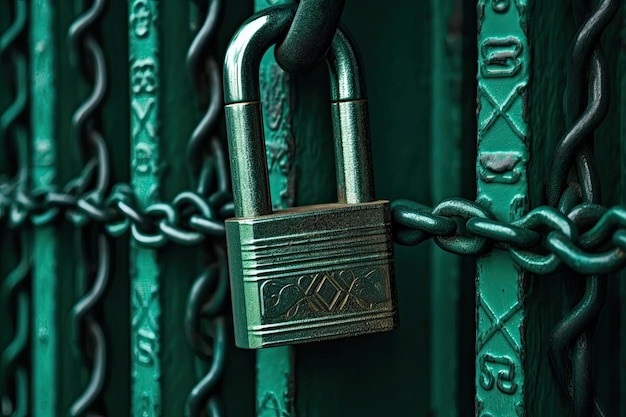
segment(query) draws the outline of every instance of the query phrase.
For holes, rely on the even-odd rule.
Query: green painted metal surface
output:
[[[189,137],[201,115],[196,106],[197,98],[194,92],[192,80],[187,75],[186,60],[188,48],[193,39],[194,31],[192,27],[193,1],[158,2],[160,16],[168,16],[159,20],[159,47],[161,114],[157,114],[160,132],[160,159],[157,166],[161,169],[160,182],[160,198],[169,202],[183,187],[190,188],[188,160],[185,155]],[[184,335],[184,317],[189,288],[198,273],[198,250],[172,246],[158,251],[158,261],[162,278],[160,283],[161,321],[161,337],[164,342],[161,349],[161,384],[162,400],[161,415],[184,415],[186,399],[196,380],[195,356]],[[162,117],[169,112],[172,117]],[[164,279],[174,276],[180,279]],[[181,270],[181,264],[188,266]]]
[[[529,164],[530,206],[534,207],[545,202],[545,185],[554,148],[568,127],[563,110],[563,99],[572,44],[576,31],[576,25],[572,16],[572,6],[568,4],[551,4],[535,1],[530,3],[530,14],[533,24],[529,25],[529,36],[532,48],[532,85],[528,102],[532,149],[532,157]],[[524,364],[527,377],[532,377],[532,384],[527,384],[526,410],[528,415],[571,416],[571,402],[559,385],[553,369],[548,360],[550,335],[555,325],[567,314],[580,299],[584,289],[584,283],[560,273],[547,277],[530,276],[527,284],[526,297],[527,324],[525,333],[527,350]],[[613,318],[618,312],[624,312],[622,299],[618,294],[618,282],[609,277],[609,289],[607,299],[594,334],[592,365],[594,369],[593,383],[596,393],[607,415],[621,415],[619,390],[623,385],[618,372],[611,372],[619,361],[623,346],[617,339],[623,340],[615,330],[618,325]],[[609,206],[620,201],[624,189],[617,183],[624,147],[608,138],[616,135],[622,122],[623,105],[619,104],[616,86],[622,72],[619,62],[623,54],[612,47],[620,42],[619,26],[615,20],[609,27],[603,37],[609,63],[608,73],[611,78],[611,104],[608,116],[596,135],[595,151],[603,186],[602,204]]]
[[[159,27],[160,17],[160,1],[133,0],[128,2],[129,44],[130,105],[133,116],[130,125],[131,183],[140,205],[144,207],[159,200],[160,154],[159,115],[161,110],[160,91]],[[161,416],[161,313],[160,270],[155,249],[140,248],[133,240],[131,244],[130,263],[131,307],[131,367],[132,383],[131,416]]]
[[[433,127],[431,137],[432,168],[431,191],[433,203],[447,198],[460,195],[462,191],[461,165],[463,160],[462,149],[463,136],[461,126],[462,110],[461,105],[463,66],[462,62],[463,42],[463,15],[462,2],[454,0],[448,1],[433,0],[430,5],[432,10],[432,93],[431,123]],[[456,417],[459,413],[459,380],[448,376],[456,374],[459,366],[457,355],[459,347],[459,324],[458,309],[461,290],[461,259],[434,246],[431,255],[431,313],[432,330],[431,349],[432,355],[430,371],[431,388],[430,407],[432,413],[441,417]]]
[[[490,208],[498,220],[511,221],[523,216],[528,208],[528,183],[526,169],[529,158],[528,130],[525,103],[527,98],[530,54],[527,36],[528,20],[527,4],[523,1],[510,1],[490,2],[478,1],[478,47],[479,51],[478,80],[478,150],[476,172],[478,187],[477,201]],[[523,280],[524,276],[513,263],[506,252],[495,249],[477,261],[476,298],[477,309],[476,362],[476,410],[478,416],[503,415],[511,416],[524,414],[525,375],[522,362],[525,354],[523,331],[525,317]]]
[[[59,321],[61,313],[58,299],[60,283],[57,266],[58,260],[56,231],[54,226],[48,226],[34,231],[32,294],[33,292],[32,363],[42,365],[33,367],[33,415],[58,416],[60,375],[59,370]],[[32,1],[31,15],[31,35],[30,40],[32,61],[32,93],[31,102],[33,119],[32,126],[32,171],[34,187],[47,187],[55,183],[57,179],[55,166],[57,149],[55,141],[55,128],[56,75],[51,69],[55,67],[55,36],[53,28],[55,12],[53,3],[47,0]]]

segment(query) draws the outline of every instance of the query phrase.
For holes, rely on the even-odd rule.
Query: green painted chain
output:
[[[221,237],[224,232],[223,217],[215,218],[213,213],[218,213],[220,205],[230,199],[230,182],[227,169],[227,160],[219,139],[220,121],[223,105],[223,83],[215,42],[223,4],[223,0],[195,1],[197,7],[197,24],[199,28],[188,50],[187,59],[188,71],[197,88],[198,101],[203,115],[190,137],[187,146],[187,155],[197,189],[195,194],[180,194],[174,201],[174,208],[177,202],[190,203],[189,219],[182,223],[192,225],[200,221],[215,226],[208,230]],[[185,409],[185,417],[223,417],[225,413],[220,387],[226,365],[227,342],[229,334],[226,318],[229,295],[229,277],[226,257],[225,242],[223,238],[209,240],[200,248],[204,265],[200,273],[196,275],[187,297],[185,320],[185,334],[196,358],[198,379],[188,394]],[[215,178],[210,177],[209,173],[214,173]],[[209,204],[205,203],[208,195]],[[222,216],[231,214],[223,212]]]
[[[626,208],[618,206],[609,209],[595,204],[578,205],[566,216],[552,207],[544,206],[536,208],[522,218],[510,224],[496,221],[487,209],[472,201],[458,198],[443,201],[433,209],[405,199],[393,202],[394,238],[398,244],[416,245],[431,237],[444,250],[461,255],[481,255],[495,247],[508,250],[512,258],[521,268],[536,274],[551,274],[564,265],[581,274],[604,274],[622,269],[626,264]],[[20,227],[29,220],[35,225],[46,224],[56,219],[64,211],[68,220],[78,225],[88,222],[104,223],[109,235],[120,236],[130,229],[134,239],[148,247],[159,247],[168,242],[184,245],[197,245],[209,236],[218,237],[224,234],[224,219],[232,216],[233,206],[229,194],[220,190],[206,199],[194,191],[183,191],[170,203],[159,202],[142,209],[136,203],[129,185],[118,183],[106,199],[93,194],[81,195],[73,192],[80,189],[82,178],[62,193],[50,190],[26,195],[14,184],[0,184],[0,219],[7,219],[10,227]],[[594,227],[589,230],[581,230],[575,219],[591,217],[597,219]],[[215,168],[207,165],[204,169],[206,178]]]
[[[407,245],[416,245],[431,237],[443,250],[462,255],[481,255],[495,247],[508,250],[513,261],[523,269],[536,274],[552,274],[565,265],[580,274],[603,274],[616,271],[626,266],[626,208],[618,206],[609,209],[595,204],[582,204],[575,207],[566,216],[553,207],[543,206],[536,208],[520,219],[509,224],[496,221],[489,211],[472,201],[457,198],[445,200],[433,209],[411,201],[397,200],[392,205],[395,241]],[[589,228],[590,221],[593,227]]]
[[[169,241],[183,245],[194,245],[204,241],[206,236],[224,236],[223,219],[232,216],[233,207],[230,195],[224,192],[216,192],[206,199],[194,191],[183,191],[176,196],[171,203],[158,202],[141,209],[129,185],[124,183],[115,185],[108,196],[93,192],[82,193],[86,184],[90,183],[97,165],[93,163],[88,165],[79,179],[70,182],[62,193],[54,189],[34,191],[30,194],[25,193],[19,183],[11,182],[0,183],[0,220],[6,220],[10,228],[19,228],[30,222],[36,227],[52,223],[65,214],[66,219],[78,227],[91,222],[105,224],[107,232],[112,236],[121,236],[130,229],[133,238],[145,247],[160,247]],[[211,166],[207,164],[204,177],[209,182]]]

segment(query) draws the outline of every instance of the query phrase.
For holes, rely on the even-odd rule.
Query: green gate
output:
[[[0,279],[0,416],[123,416],[440,416],[626,416],[626,179],[626,9],[618,0],[555,2],[520,0],[351,1],[287,0],[4,0],[0,1]],[[323,61],[340,19],[359,49],[367,87],[372,153],[354,148],[373,163],[376,197],[389,200],[399,324],[394,331],[252,350],[235,347],[233,316],[260,308],[232,300],[228,256],[240,252],[226,246],[225,221],[237,212],[231,192],[231,167],[248,164],[248,157],[232,150],[232,132],[246,125],[224,125],[224,83],[238,77],[223,69],[229,43],[241,25],[252,32],[267,15],[288,16],[289,31],[280,29],[277,54],[272,47],[261,60],[258,75],[266,149],[247,149],[266,156],[273,209],[336,202],[338,191],[333,139],[333,121],[367,131],[367,120],[331,114],[331,83],[338,76],[353,77],[342,67],[331,75]],[[333,291],[301,289],[310,308],[331,309],[339,296],[355,296],[335,280]],[[339,179],[362,171],[358,163],[339,170]],[[253,85],[257,72],[239,78]],[[337,336],[357,331],[348,325]],[[365,91],[354,100],[365,104]],[[260,54],[264,44],[249,47]]]

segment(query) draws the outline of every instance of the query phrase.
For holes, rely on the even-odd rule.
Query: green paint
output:
[[[432,0],[432,108],[431,113],[433,130],[431,134],[432,160],[432,199],[436,203],[446,198],[461,195],[461,110],[460,106],[461,90],[462,64],[461,2],[457,0]],[[432,267],[431,278],[431,316],[432,328],[430,372],[431,393],[430,404],[431,412],[440,417],[454,417],[458,415],[458,379],[449,377],[457,374],[458,362],[458,312],[460,276],[460,258],[433,246],[431,256]]]
[[[190,30],[190,15],[196,3],[192,1],[159,1],[159,15],[166,18],[161,18],[159,24],[159,80],[162,115],[159,119],[159,135],[162,139],[159,144],[161,174],[159,186],[160,201],[171,201],[182,189],[191,189],[189,164],[187,156],[187,145],[189,138],[201,116],[197,110],[197,96],[186,66],[186,56],[195,31]],[[161,278],[159,287],[161,295],[161,340],[168,343],[163,343],[160,356],[162,401],[161,412],[163,416],[183,416],[188,395],[198,379],[195,370],[195,355],[189,346],[183,326],[189,290],[193,281],[198,275],[198,249],[169,244],[158,256]],[[250,414],[252,398],[248,398]]]
[[[409,248],[395,245],[394,256],[400,313],[400,326],[396,331],[318,343],[304,344],[297,347],[296,373],[297,377],[296,396],[297,412],[300,417],[379,416],[428,416],[431,388],[429,375],[431,367],[430,315],[431,273],[430,251],[427,245]],[[379,0],[347,1],[341,18],[361,50],[367,81],[376,192],[377,197],[390,199],[407,198],[422,202],[428,199],[431,187],[431,118],[432,35],[430,2],[405,2],[386,8]],[[296,161],[303,173],[298,175],[298,205],[336,200],[335,174],[327,88],[327,69],[322,65],[317,72],[298,77],[298,105],[295,119],[297,148]],[[472,354],[471,342],[467,339],[464,344]],[[472,410],[473,399],[464,410]],[[466,108],[473,108],[474,96]],[[471,322],[468,326],[473,330],[473,317],[470,312]],[[468,384],[467,376],[459,385]],[[463,60],[469,65],[476,60]]]
[[[120,25],[128,19],[128,3],[123,1],[109,1],[106,13],[99,24],[99,33],[107,34],[101,40],[106,57],[110,83],[102,110],[99,115],[102,125],[102,132],[106,139],[110,157],[109,163],[114,174],[113,182],[128,181],[129,175],[129,123],[132,116],[130,111],[128,69],[128,31],[120,29]],[[107,416],[129,416],[131,394],[130,327],[130,306],[128,302],[130,295],[129,272],[129,241],[127,236],[111,240],[111,244],[113,260],[108,289],[101,305],[103,313],[102,322],[107,330],[107,346],[108,364],[115,364],[107,369],[107,379],[111,382],[103,392],[103,400],[107,406]]]
[[[530,57],[526,31],[527,10],[525,1],[492,1],[478,0],[478,95],[479,99],[477,176],[478,186],[478,201],[493,212],[498,219],[509,222],[525,214],[528,206],[526,168],[529,157],[524,102],[527,94]],[[512,416],[522,414],[524,406],[524,373],[522,360],[524,353],[522,326],[525,315],[523,303],[523,274],[516,269],[507,252],[495,249],[491,253],[478,260],[477,273],[476,399],[477,415]],[[505,63],[491,59],[499,53],[508,55]]]
[[[532,146],[532,157],[529,164],[529,189],[530,207],[536,207],[545,203],[545,187],[555,146],[566,129],[563,112],[563,95],[566,83],[567,64],[569,60],[568,50],[576,31],[569,3],[556,3],[533,1],[530,5],[532,23],[529,27],[529,37],[533,46],[531,66],[532,80],[529,102],[529,117]],[[570,401],[558,383],[549,361],[549,336],[554,327],[572,307],[565,288],[572,285],[571,281],[561,275],[551,276],[549,280],[544,277],[530,275],[525,303],[527,316],[525,373],[533,378],[533,383],[525,386],[525,408],[529,416],[539,416],[570,417]]]
[[[130,96],[132,117],[130,125],[131,143],[131,183],[139,203],[145,207],[157,199],[159,176],[158,166],[159,156],[158,120],[159,114],[159,87],[158,34],[159,0],[129,0],[129,46],[130,68]],[[160,324],[159,268],[156,250],[140,248],[132,241],[131,246],[130,268],[131,282],[131,373],[132,377],[131,398],[131,415],[136,417],[161,416],[161,401]]]
[[[268,171],[272,204],[275,209],[285,208],[293,205],[295,198],[295,171],[292,167],[295,147],[293,118],[294,104],[293,82],[292,77],[281,69],[275,60],[272,47],[262,59],[259,71],[259,77],[263,110],[263,120],[268,162]],[[294,416],[293,382],[294,378],[294,350],[291,346],[275,347],[257,351],[257,391],[256,412],[259,417]],[[291,4],[294,0],[254,0],[254,10],[258,11],[276,4]]]
[[[54,417],[58,415],[59,382],[58,365],[58,329],[59,325],[57,261],[56,257],[57,245],[55,226],[45,226],[34,231],[32,292],[33,296],[32,361],[35,365],[32,369],[33,386],[32,405],[33,415]],[[33,188],[44,187],[54,184],[56,180],[56,145],[54,140],[56,85],[55,63],[54,61],[53,0],[33,0],[31,11],[31,30],[30,35],[32,86],[31,106],[32,110],[32,184]]]

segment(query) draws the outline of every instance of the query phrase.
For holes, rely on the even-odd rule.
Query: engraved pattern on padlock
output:
[[[273,212],[270,198],[259,88],[259,63],[265,51],[285,33],[293,16],[294,8],[276,8],[248,19],[234,36],[227,51],[224,69],[225,107],[236,218],[227,220],[226,227],[236,343],[239,347],[256,348],[336,338],[390,330],[396,327],[398,322],[393,267],[393,249],[388,201],[374,201],[368,114],[360,61],[347,37],[338,29],[327,57],[331,84],[331,101],[339,199],[338,203],[293,208]]]

